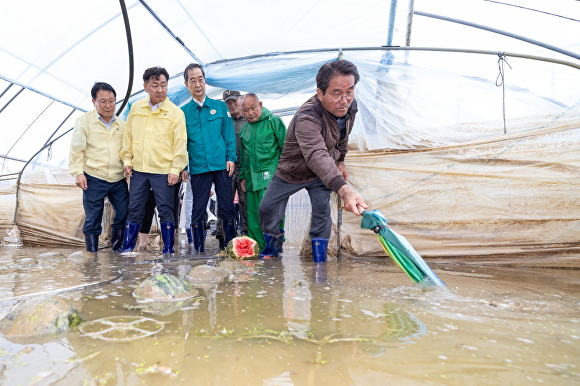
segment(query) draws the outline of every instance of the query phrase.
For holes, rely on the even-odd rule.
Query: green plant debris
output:
[[[67,363],[69,363],[73,364],[85,362],[85,361],[93,358],[97,356],[102,352],[98,351],[94,353],[87,356],[83,358],[70,358],[65,361]]]
[[[225,338],[229,338],[240,341],[251,339],[266,339],[279,341],[285,343],[294,343],[296,340],[309,342],[317,345],[321,345],[342,342],[367,342],[380,341],[376,339],[371,339],[364,337],[337,337],[338,334],[331,334],[319,339],[315,339],[310,335],[306,338],[297,336],[288,331],[276,331],[268,329],[264,330],[259,330],[255,329],[251,331],[239,334],[235,334],[233,330],[226,330],[225,328],[214,334],[197,332],[198,336],[215,339]]]
[[[75,310],[69,317],[68,319],[69,323],[69,327],[72,328],[77,326],[84,321],[81,315]]]
[[[138,367],[135,371],[138,375],[143,374],[156,374],[167,375],[173,377],[177,376],[179,373],[179,371],[175,371],[171,368],[166,366],[155,365],[144,367],[144,364],[132,364]]]

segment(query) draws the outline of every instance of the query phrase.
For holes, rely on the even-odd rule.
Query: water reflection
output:
[[[100,285],[59,293],[57,297],[76,305],[88,323],[108,318],[113,321],[148,318],[163,328],[153,334],[129,341],[103,341],[75,329],[51,342],[34,341],[23,344],[0,338],[0,376],[2,385],[34,384],[41,385],[153,384],[158,385],[334,385],[423,384],[453,385],[466,384],[516,384],[539,383],[558,385],[579,383],[580,331],[580,281],[576,271],[457,265],[442,266],[436,271],[454,291],[425,291],[411,284],[408,278],[387,260],[344,259],[317,265],[289,250],[278,260],[272,260],[229,275],[223,281],[204,286],[193,304],[169,302],[171,309],[142,308],[131,294],[138,284],[150,276],[163,273],[185,277],[194,267],[206,265],[207,259],[158,260],[149,258],[129,261],[106,251],[89,258],[35,262],[36,257],[47,250],[26,248],[0,253],[0,291],[5,299],[41,291],[64,289],[85,283],[105,282]],[[4,315],[17,300],[4,300],[0,305]],[[68,257],[74,250],[61,250]]]
[[[212,329],[215,327],[217,320],[217,303],[216,299],[217,289],[217,285],[214,286],[214,287],[208,290],[206,290],[206,294],[208,302],[209,320],[209,328]]]
[[[284,254],[282,258],[284,283],[284,295],[283,310],[287,328],[294,335],[299,338],[305,339],[309,338],[310,334],[311,302],[312,296],[310,290],[309,282],[306,280],[299,255]]]

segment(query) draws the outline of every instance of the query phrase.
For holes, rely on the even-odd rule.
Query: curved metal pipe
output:
[[[413,11],[415,15],[423,16],[442,20],[460,24],[480,29],[510,37],[516,39],[524,41],[531,44],[539,46],[580,60],[580,55],[570,51],[545,43],[519,35],[486,26],[457,19],[434,14],[417,11]]]
[[[491,0],[483,0],[492,3],[514,7],[527,10],[544,14],[552,16],[569,20],[577,22],[580,22],[580,20],[564,16],[557,14],[539,10],[537,9],[521,6],[515,4],[511,4],[503,2]]]
[[[80,111],[85,112],[88,110],[74,105],[61,99],[57,98],[46,93],[40,91],[35,88],[23,85],[23,84],[6,77],[0,74],[0,79],[18,86],[23,88],[29,91],[31,91],[47,98],[60,103],[71,108],[75,108]],[[59,81],[61,79],[55,78]]]
[[[12,103],[19,95],[21,93],[24,91],[24,88],[21,88],[4,106],[0,109],[0,113],[2,113],[6,107]]]
[[[411,42],[411,34],[413,18],[414,10],[414,0],[410,0],[409,3],[407,18],[407,25],[405,39],[405,46],[410,46]]]
[[[185,44],[178,36],[173,33],[173,32],[161,19],[149,6],[144,0],[138,0],[145,8],[156,20],[173,38],[173,39],[177,41],[193,59],[203,66],[204,62],[199,59]]]
[[[129,79],[127,91],[125,96],[121,105],[117,110],[116,115],[120,114],[127,103],[132,90],[133,81],[134,73],[134,61],[133,46],[130,26],[127,9],[124,0],[119,0],[123,16],[128,47],[129,61]]]
[[[47,140],[44,145],[48,144],[48,143],[51,139],[66,122],[70,117],[70,116],[77,110],[73,108],[73,109],[66,117],[61,123],[53,132],[47,139]]]
[[[234,61],[251,59],[263,57],[288,55],[300,53],[337,52],[341,50],[343,51],[364,51],[387,50],[414,51],[454,52],[492,55],[496,56],[501,55],[548,62],[569,66],[580,70],[580,64],[566,61],[539,56],[500,51],[464,49],[426,47],[352,47],[350,48],[330,48],[277,52],[241,57],[232,59],[215,61],[207,65],[207,66]]]
[[[10,83],[0,95],[0,99],[4,96],[9,89],[15,84],[11,82]]]
[[[391,0],[389,14],[388,33],[386,43],[387,46],[391,46],[392,44],[394,27],[396,14],[398,0]]]

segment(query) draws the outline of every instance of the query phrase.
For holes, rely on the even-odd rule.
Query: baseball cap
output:
[[[229,90],[225,90],[223,93],[223,101],[225,102],[230,99],[238,99],[240,96],[241,98],[241,93],[239,91]]]

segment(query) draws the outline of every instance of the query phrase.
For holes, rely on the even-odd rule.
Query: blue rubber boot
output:
[[[283,244],[285,240],[284,233],[282,229],[282,233],[273,237],[273,251],[276,257],[283,251]]]
[[[123,238],[123,229],[112,229],[111,234],[111,246],[113,251],[115,252],[119,252],[122,250]]]
[[[189,227],[187,228],[186,229],[187,238],[188,242],[188,245],[193,245],[193,236],[192,229],[193,228]]]
[[[174,247],[175,223],[161,223],[161,233],[162,239],[164,246],[163,250],[163,254],[171,254],[175,253]]]
[[[285,233],[284,229],[280,229],[280,233],[282,237],[282,243],[286,241],[285,237]],[[280,248],[279,253],[283,253],[283,247],[281,244]]]
[[[85,239],[86,251],[94,253],[98,251],[98,245],[99,235],[85,235]]]
[[[224,229],[224,235],[225,233],[224,241],[224,245],[227,246],[230,240],[231,240],[236,237],[236,234],[234,221],[228,221],[223,224]]]
[[[192,224],[193,237],[194,249],[196,253],[205,253],[205,240],[206,228],[204,222],[198,222]]]
[[[316,263],[321,263],[326,262],[327,256],[327,248],[329,239],[320,237],[313,237],[311,241],[312,245],[313,261]]]
[[[141,224],[129,222],[126,223],[123,240],[123,245],[121,251],[121,253],[131,252],[135,247]]]
[[[284,234],[280,234],[276,235],[267,233],[263,233],[266,245],[265,243],[265,248],[260,254],[260,259],[273,258],[277,258],[282,249],[283,244],[284,240]]]

